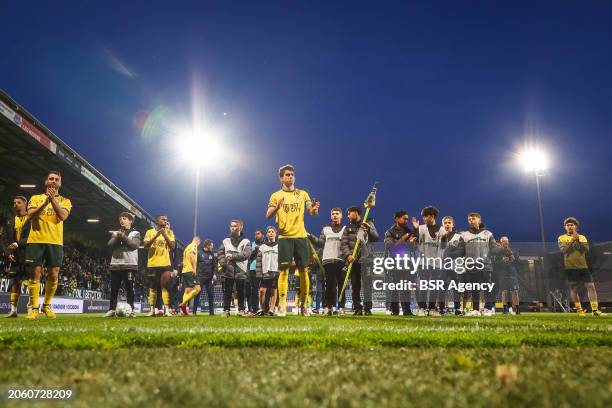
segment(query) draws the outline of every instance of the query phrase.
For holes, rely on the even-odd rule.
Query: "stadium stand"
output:
[[[12,215],[11,202],[15,194],[28,197],[41,191],[43,181],[50,169],[59,170],[62,174],[64,182],[61,193],[71,199],[73,207],[70,219],[65,225],[65,244],[66,256],[61,274],[59,295],[81,297],[86,293],[101,298],[107,298],[109,285],[108,264],[109,255],[105,250],[109,230],[116,230],[118,213],[127,210],[136,215],[134,227],[143,232],[152,225],[153,217],[124,192],[96,169],[2,90],[0,92],[0,220]],[[141,282],[137,286],[137,300],[143,298],[144,290]]]

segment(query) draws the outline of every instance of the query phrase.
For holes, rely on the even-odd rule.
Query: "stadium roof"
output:
[[[116,229],[118,213],[128,210],[137,216],[135,224],[140,230],[152,225],[153,217],[124,192],[109,180],[22,107],[4,92],[0,89],[0,192],[2,196],[18,194],[28,197],[43,191],[43,182],[49,170],[56,169],[62,173],[63,183],[61,194],[71,199],[73,206],[70,220],[66,224],[66,232],[72,232],[99,243],[108,237],[108,229]],[[88,222],[88,220],[100,220],[97,222]],[[35,187],[23,187],[26,185],[34,185]]]

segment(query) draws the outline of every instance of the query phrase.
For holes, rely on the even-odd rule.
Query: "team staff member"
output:
[[[473,269],[466,272],[466,282],[471,283],[493,283],[493,278],[492,257],[501,253],[501,248],[494,238],[493,233],[486,228],[479,213],[471,212],[467,217],[469,229],[460,233],[465,243],[465,257],[475,259],[480,258],[484,266],[482,269]],[[494,291],[486,294],[482,291],[471,290],[472,310],[465,316],[492,316],[494,312],[493,308],[495,304],[496,295],[495,290],[498,289],[494,286]],[[484,308],[479,307],[484,301]]]
[[[244,299],[245,282],[247,278],[248,261],[252,251],[250,242],[243,233],[243,222],[240,220],[232,220],[230,224],[230,237],[224,239],[219,248],[217,255],[223,271],[224,283],[224,316],[230,317],[230,308],[234,286],[235,284],[238,300],[239,316],[246,316],[245,310]]]
[[[144,247],[148,252],[148,259],[147,264],[150,287],[149,292],[149,300],[151,307],[151,311],[148,316],[154,316],[155,312],[154,308],[157,300],[157,291],[161,288],[162,297],[163,303],[166,308],[167,315],[171,316],[174,314],[170,306],[170,295],[169,290],[170,272],[172,269],[172,265],[170,257],[170,251],[174,250],[176,245],[174,232],[169,228],[168,218],[166,214],[160,214],[155,221],[155,227],[148,230],[145,235],[144,242]]]
[[[373,219],[369,219],[362,223],[360,206],[354,206],[347,209],[349,222],[344,230],[341,239],[340,251],[347,264],[353,263],[350,276],[352,292],[353,311],[355,315],[363,315],[365,310],[365,315],[371,315],[372,303],[371,298],[372,294],[371,275],[368,280],[365,275],[366,281],[364,285],[364,305],[361,304],[362,270],[362,265],[361,260],[365,260],[368,256],[368,244],[372,242],[376,242],[379,238]],[[353,250],[358,239],[362,244],[358,249],[356,256],[353,258]]]
[[[501,247],[502,253],[495,258],[496,261],[495,266],[497,268],[496,273],[498,277],[504,314],[520,314],[519,305],[519,292],[518,275],[516,265],[518,259],[518,255],[510,246],[509,238],[505,236],[500,238],[499,242]]]
[[[5,228],[6,234],[4,239],[3,246],[8,257],[9,265],[8,276],[11,280],[10,285],[10,301],[11,309],[9,313],[6,317],[13,318],[17,317],[17,310],[18,300],[20,295],[22,282],[27,276],[25,265],[25,252],[31,224],[27,214],[27,199],[22,196],[16,196],[13,200],[13,209],[15,214],[13,218],[9,220]]]
[[[276,301],[276,296],[278,277],[278,247],[276,237],[276,229],[272,226],[266,227],[266,241],[259,244],[257,253],[256,264],[256,273],[260,283],[259,294],[259,303],[260,307],[256,314],[261,317],[265,315],[274,316],[273,312]],[[265,302],[268,298],[268,303]]]
[[[31,310],[26,319],[36,319],[39,314],[39,304],[40,282],[44,263],[47,273],[42,311],[48,319],[56,317],[51,308],[51,301],[57,289],[60,268],[63,261],[63,222],[69,217],[72,207],[71,200],[58,194],[62,184],[61,174],[57,171],[50,171],[44,183],[45,193],[32,196],[28,204],[28,215],[31,221],[31,229],[28,237],[26,251],[26,267],[30,273],[30,279],[28,289],[30,297]]]
[[[344,259],[340,251],[341,239],[345,228],[342,224],[342,210],[336,207],[331,210],[330,215],[331,222],[322,228],[319,238],[313,235],[308,235],[314,245],[323,249],[321,260],[325,271],[325,308],[324,315],[332,316],[334,308],[337,304],[339,316],[344,314],[345,300],[345,295],[340,300],[338,297],[341,291],[345,276],[343,268],[345,264]]]
[[[442,218],[442,223],[445,233],[441,240],[441,245],[442,255],[444,259],[450,258],[456,261],[465,255],[465,243],[461,235],[454,230],[454,218],[451,216],[446,216]],[[452,291],[446,290],[446,296],[450,311],[454,311],[455,315],[460,316],[464,315],[462,303],[463,294],[456,290]],[[464,275],[464,271],[449,270],[447,273],[448,280],[454,280],[459,283],[465,282]]]
[[[589,249],[588,240],[584,235],[578,234],[579,221],[573,217],[569,217],[564,220],[564,225],[566,233],[558,237],[558,245],[564,257],[564,266],[566,275],[570,285],[570,296],[580,317],[585,315],[581,305],[578,293],[579,288],[584,285],[586,287],[591,306],[593,316],[601,316],[605,314],[599,310],[596,290],[592,278],[586,259],[586,253]]]
[[[266,214],[266,218],[270,219],[275,216],[279,232],[278,246],[279,278],[278,282],[279,310],[278,316],[286,316],[289,268],[293,260],[300,276],[300,306],[302,315],[309,316],[310,312],[306,306],[306,302],[309,291],[309,275],[306,269],[309,262],[309,245],[304,222],[304,214],[306,210],[313,216],[318,214],[320,203],[312,200],[307,192],[295,187],[295,171],[292,165],[288,164],[279,168],[278,175],[282,184],[281,189],[273,193],[270,197]]]
[[[181,315],[185,316],[190,314],[188,310],[188,304],[201,290],[197,276],[197,250],[201,242],[200,236],[194,236],[191,243],[185,247],[183,254],[182,284],[184,291],[182,302],[179,306],[181,310]]]
[[[203,244],[203,248],[198,251],[197,262],[197,272],[199,277],[200,287],[205,289],[208,298],[209,312],[210,315],[214,315],[215,304],[214,301],[214,281],[216,278],[218,263],[216,254],[213,250],[214,245],[212,240],[206,239]],[[200,304],[200,297],[203,291],[200,291],[194,299],[194,308],[193,313],[196,314],[197,308]]]
[[[247,284],[248,288],[246,292],[246,297],[248,305],[249,314],[254,315],[259,309],[259,291],[260,283],[257,274],[256,260],[257,258],[257,249],[264,241],[264,233],[260,230],[255,230],[255,238],[252,244],[252,251],[249,260],[249,267]]]
[[[410,254],[410,245],[416,242],[417,236],[409,229],[409,216],[407,212],[402,209],[394,213],[394,224],[386,231],[384,236],[385,252],[385,257],[394,257],[397,255]],[[410,306],[410,300],[411,292],[407,290],[401,291],[392,291],[386,290],[386,296],[388,300],[390,313],[396,316],[400,314],[400,306],[401,304],[403,316],[409,316],[413,315]],[[406,279],[416,284],[416,275],[414,271],[399,269],[387,270],[387,276],[390,281],[398,284],[401,280]]]
[[[420,225],[416,217],[412,218],[414,232],[417,236],[419,249],[425,258],[431,258],[438,259],[440,256],[440,246],[442,238],[446,235],[446,230],[436,223],[439,211],[436,207],[428,206],[422,209],[421,214],[425,225]],[[419,316],[427,315],[432,316],[440,316],[445,311],[444,300],[444,293],[438,290],[428,290],[424,291],[419,291]],[[446,271],[439,269],[426,267],[419,270],[419,280],[439,280],[448,281]]]
[[[122,212],[119,217],[120,229],[112,232],[112,235],[106,246],[112,249],[112,256],[109,268],[111,276],[111,289],[109,310],[104,317],[111,317],[115,316],[119,290],[123,282],[125,282],[126,295],[127,301],[131,308],[130,317],[134,317],[134,275],[138,270],[138,248],[140,245],[140,233],[132,228],[132,224],[134,220],[134,215],[128,212]]]

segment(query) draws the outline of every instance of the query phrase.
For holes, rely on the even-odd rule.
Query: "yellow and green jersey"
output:
[[[63,245],[63,221],[59,219],[50,201],[36,218],[32,219],[30,232],[27,243],[29,244],[33,243],[46,244]],[[28,204],[28,210],[41,207],[47,198],[47,194],[40,194],[31,197]],[[61,208],[66,210],[70,213],[72,206],[71,201],[67,198],[59,195],[54,198]]]
[[[564,263],[565,269],[587,269],[588,267],[586,259],[586,252],[583,252],[576,250],[564,253]],[[566,234],[562,234],[564,235],[559,236],[558,241],[559,248],[563,251],[573,243],[573,236]],[[579,235],[579,242],[588,248],[588,242],[587,238],[583,235]]]
[[[185,273],[190,273],[194,272],[190,258],[190,254],[194,254],[194,262],[197,256],[197,247],[195,243],[190,243],[192,244],[187,245],[183,252],[183,267],[182,272]]]
[[[281,198],[284,198],[284,202],[276,213],[276,221],[278,225],[278,230],[279,238],[304,238],[308,236],[304,224],[304,216],[306,208],[311,202],[311,198],[306,191],[298,189],[291,191],[286,191],[281,189],[272,194],[269,201],[269,207],[277,207]]]
[[[170,254],[170,249],[164,237],[160,234],[151,245],[148,250],[148,256],[147,267],[163,267],[171,265]],[[144,240],[146,242],[151,241],[157,233],[157,229],[153,228],[146,232]],[[175,237],[173,231],[169,229],[166,229],[166,234],[171,242],[175,242]]]

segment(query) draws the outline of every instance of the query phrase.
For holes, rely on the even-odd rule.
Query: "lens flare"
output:
[[[153,141],[163,134],[165,129],[167,128],[167,121],[170,109],[163,106],[157,106],[151,112],[144,111],[140,111],[135,114],[133,119],[133,123],[135,127],[140,133],[141,140],[145,143],[148,143]]]

